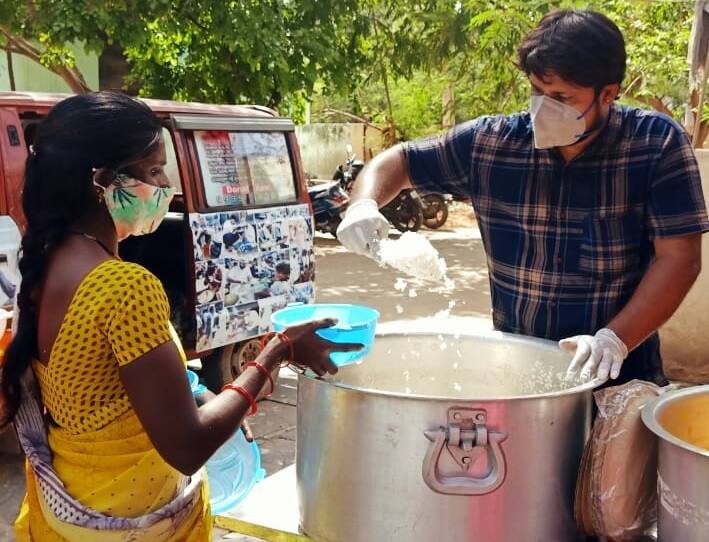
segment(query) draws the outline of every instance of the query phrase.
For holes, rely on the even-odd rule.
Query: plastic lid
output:
[[[209,482],[210,502],[213,515],[220,514],[238,505],[248,494],[256,483],[265,477],[265,472],[261,467],[261,461],[259,449],[255,441],[249,444],[241,430],[237,430],[235,434],[223,445],[215,453],[206,464],[207,473]]]
[[[246,497],[256,483],[265,477],[265,472],[261,467],[260,451],[255,441],[249,444],[241,430],[237,430],[235,434],[218,449],[206,464],[207,475],[209,483],[210,503],[213,515],[220,514],[236,506]],[[199,383],[199,377],[195,372],[187,370],[188,379],[194,397],[208,390],[205,386]]]
[[[193,371],[187,370],[188,379],[193,396],[199,395],[207,390],[206,386],[205,386],[199,382],[199,378],[197,374]]]

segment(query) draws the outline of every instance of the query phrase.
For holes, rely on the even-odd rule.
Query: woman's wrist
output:
[[[246,368],[254,368],[266,377],[268,384],[268,392],[264,391],[264,386],[259,393],[260,396],[270,396],[275,390],[275,381],[273,375],[274,372],[277,372],[274,369],[270,370],[268,369],[258,361],[251,361],[246,364]]]
[[[287,339],[285,341],[281,336],[276,335],[267,342],[262,352],[257,359],[269,370],[273,370],[283,362],[290,356],[291,347]]]

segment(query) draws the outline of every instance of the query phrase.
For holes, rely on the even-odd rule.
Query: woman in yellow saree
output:
[[[198,408],[189,389],[181,347],[169,323],[169,304],[160,281],[144,268],[118,259],[118,242],[128,236],[154,232],[167,211],[173,192],[163,170],[166,161],[160,122],[143,102],[118,93],[101,92],[68,98],[54,107],[40,126],[26,166],[23,207],[27,221],[20,263],[22,282],[18,298],[19,313],[16,333],[6,353],[1,382],[5,411],[2,423],[14,422],[27,457],[27,494],[15,526],[18,541],[172,541],[209,542],[211,525],[206,484],[201,474],[204,463],[238,428],[277,365],[285,360],[300,360],[319,374],[337,371],[328,358],[333,346],[315,335],[317,329],[334,323],[329,319],[292,327],[271,340],[249,369],[212,400]],[[338,345],[337,349],[352,350],[359,345]]]

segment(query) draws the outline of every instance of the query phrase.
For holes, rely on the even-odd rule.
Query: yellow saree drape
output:
[[[155,511],[170,501],[181,487],[184,477],[164,461],[154,448],[132,410],[100,430],[78,436],[65,433],[61,428],[52,427],[49,431],[49,441],[53,456],[53,466],[69,493],[87,507],[111,516],[136,517]],[[16,534],[19,542],[37,541],[42,542],[109,542],[160,541],[208,542],[211,538],[211,516],[208,503],[206,475],[202,487],[202,496],[184,518],[167,517],[147,528],[126,530],[100,530],[72,525],[57,518],[44,500],[31,467],[26,468],[27,494],[16,522]]]

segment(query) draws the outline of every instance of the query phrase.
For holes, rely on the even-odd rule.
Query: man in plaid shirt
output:
[[[377,241],[388,234],[388,222],[377,210],[405,187],[472,198],[488,260],[494,324],[503,331],[559,340],[561,347],[575,353],[569,371],[587,378],[617,379],[617,383],[639,378],[665,384],[657,329],[673,314],[697,277],[701,264],[701,234],[709,230],[698,167],[689,141],[681,127],[666,115],[615,105],[625,73],[626,54],[622,33],[607,17],[592,11],[560,10],[548,14],[524,40],[518,51],[519,65],[531,81],[531,113],[484,117],[462,124],[444,134],[396,146],[378,156],[359,174],[351,203],[337,236],[353,252],[371,255]]]

